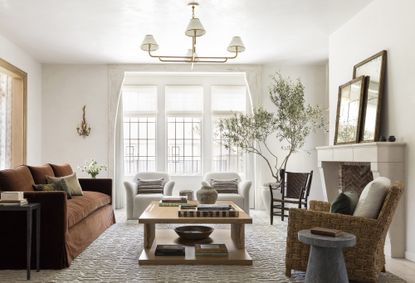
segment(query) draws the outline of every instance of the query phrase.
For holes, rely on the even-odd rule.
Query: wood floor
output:
[[[386,270],[396,275],[405,280],[409,283],[415,283],[415,262],[410,261],[405,259],[400,259],[388,258],[387,256],[386,261]]]

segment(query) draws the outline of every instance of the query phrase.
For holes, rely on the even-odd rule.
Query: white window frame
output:
[[[156,105],[155,110],[151,111],[123,111],[123,129],[125,124],[124,117],[132,117],[141,118],[145,117],[150,118],[154,118],[155,120],[155,162],[154,171],[158,170],[158,142],[159,138],[157,128],[158,130],[158,109],[159,93],[157,85],[123,85],[122,90],[128,89],[133,91],[145,87],[154,87],[156,90]],[[132,172],[128,173],[124,167],[124,176],[133,176],[138,172]],[[124,159],[126,157],[125,152],[126,147],[125,143],[124,132],[123,134],[124,146],[123,155]],[[138,136],[137,140],[139,143],[140,139]],[[147,170],[148,171],[152,171],[154,170]],[[137,156],[140,158],[140,155]],[[125,159],[124,164],[125,166]],[[147,138],[148,140],[148,135]]]

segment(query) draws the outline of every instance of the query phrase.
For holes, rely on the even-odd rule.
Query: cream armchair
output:
[[[157,172],[142,172],[136,174],[132,182],[125,181],[124,184],[126,191],[126,202],[127,220],[133,220],[138,219],[141,214],[152,201],[156,201],[161,200],[163,195],[170,196],[172,195],[175,182],[171,180],[167,173]],[[137,181],[137,177],[144,180],[149,179],[158,179],[163,178],[165,182],[162,195],[161,193],[157,193],[147,194],[149,193],[138,194],[137,187],[138,189]]]
[[[238,184],[238,193],[218,193],[218,200],[227,201],[232,201],[241,208],[249,215],[249,191],[251,187],[252,183],[251,181],[241,181],[241,177],[237,173],[231,172],[210,172],[205,175],[202,182],[202,185],[210,185],[210,179],[221,180],[226,180],[237,179],[239,183]]]

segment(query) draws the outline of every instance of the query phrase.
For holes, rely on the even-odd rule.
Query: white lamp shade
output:
[[[141,49],[144,51],[156,51],[158,48],[159,47],[153,36],[154,35],[146,35],[141,45]]]
[[[244,51],[245,49],[245,47],[240,37],[238,36],[234,36],[231,41],[227,49],[230,52],[236,52],[240,53]]]
[[[198,18],[192,18],[189,23],[184,34],[190,37],[197,36],[195,37],[199,37],[205,34],[206,31]]]

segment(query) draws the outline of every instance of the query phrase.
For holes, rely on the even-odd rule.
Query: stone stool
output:
[[[311,246],[305,280],[305,283],[347,283],[349,282],[342,249],[346,247],[353,247],[356,243],[356,237],[352,234],[344,232],[339,236],[333,237],[311,234],[310,230],[302,230],[298,232],[298,240]]]
[[[194,199],[194,194],[193,190],[182,190],[179,192],[179,196],[187,196],[187,200],[190,201]]]

